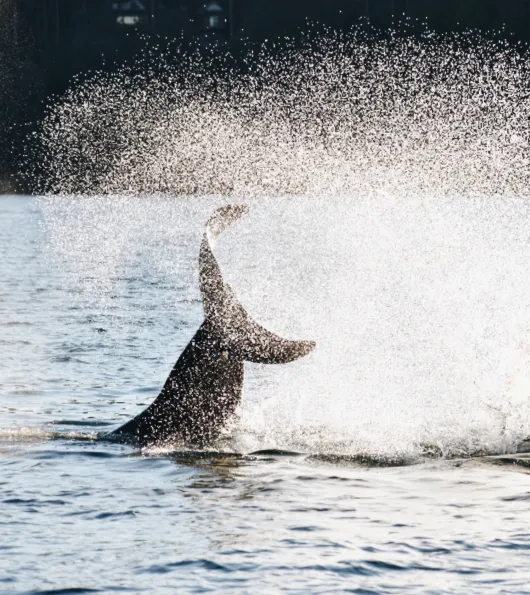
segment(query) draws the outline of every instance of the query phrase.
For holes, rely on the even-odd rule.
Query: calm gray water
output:
[[[254,293],[243,282],[238,288],[258,313],[269,287],[295,297],[279,301],[276,328],[294,337],[320,339],[321,354],[286,368],[251,368],[237,437],[221,452],[141,452],[87,438],[123,422],[153,398],[174,360],[202,318],[194,268],[202,222],[213,204],[179,209],[172,239],[178,251],[163,259],[167,237],[154,234],[153,222],[133,211],[122,220],[111,220],[117,213],[103,212],[95,223],[92,215],[105,203],[72,203],[65,209],[26,198],[1,198],[0,213],[0,591],[4,593],[206,593],[530,593],[530,481],[524,458],[469,458],[422,460],[403,466],[380,466],[345,455],[371,451],[366,445],[345,447],[345,427],[365,424],[365,435],[379,436],[377,418],[386,429],[386,416],[374,405],[371,417],[346,419],[341,398],[313,403],[293,387],[315,386],[322,393],[317,377],[331,378],[324,331],[315,321],[313,294],[297,290],[309,276],[307,267],[318,266],[307,240],[315,230],[293,235],[293,249],[308,253],[308,266],[301,272],[294,266],[277,282],[262,271],[285,268],[274,240],[257,268],[264,274]],[[331,425],[330,411],[343,421],[335,459],[333,443],[309,413]],[[424,409],[413,401],[415,421],[429,412],[452,427],[431,402]],[[335,309],[330,306],[319,314],[341,340]],[[402,428],[408,417],[397,407],[388,414]],[[365,336],[371,353],[386,354],[377,340]],[[397,439],[390,437],[386,462],[394,463]],[[338,371],[333,389],[339,395],[348,390]],[[123,243],[123,236],[139,238],[144,227],[150,230],[141,242]],[[337,265],[344,254],[339,246],[327,256]],[[418,376],[427,399],[429,386],[422,374],[420,365]],[[477,440],[464,427],[460,442]],[[393,358],[407,355],[386,342]],[[241,254],[243,270],[251,270],[253,263]],[[405,437],[416,431],[412,420],[402,433]],[[385,382],[397,387],[395,369]],[[261,318],[276,319],[273,306]],[[377,275],[373,259],[369,268],[374,279]],[[231,259],[219,249],[225,266]],[[160,256],[149,261],[148,250]],[[165,210],[161,220],[171,223]],[[456,412],[465,418],[465,407]]]

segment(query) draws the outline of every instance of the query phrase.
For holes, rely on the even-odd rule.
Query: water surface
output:
[[[270,265],[240,254],[243,270],[261,270],[253,291],[236,268],[228,273],[255,313],[294,337],[321,339],[321,354],[286,368],[250,368],[240,423],[223,452],[138,452],[128,447],[86,439],[123,422],[154,398],[172,363],[201,320],[195,263],[202,222],[215,201],[205,201],[201,206],[180,208],[172,237],[177,250],[164,262],[166,236],[156,234],[135,211],[114,227],[113,241],[109,243],[107,229],[88,217],[94,202],[57,210],[27,197],[0,199],[0,577],[0,592],[13,593],[147,592],[152,593],[530,593],[529,479],[525,457],[412,460],[398,467],[394,440],[389,439],[387,457],[359,458],[359,443],[336,446],[314,419],[325,406],[298,392],[314,385],[314,368],[326,355],[326,334],[313,319],[314,293],[296,289],[306,282],[295,265],[279,280],[266,271],[285,270],[282,254],[273,259],[274,247],[264,249]],[[377,432],[377,404],[367,400],[367,416],[343,420],[343,426],[365,425],[365,433]],[[307,237],[322,230],[316,223],[314,229],[290,234],[295,251],[306,247],[315,270],[320,266]],[[124,224],[150,231],[141,243],[120,241]],[[327,395],[327,410],[343,416],[340,397],[335,402]],[[339,395],[348,390],[341,376],[332,388]],[[328,326],[335,322],[333,307],[321,315]],[[287,297],[264,308],[276,290]],[[341,247],[327,253],[330,262],[339,262]],[[233,259],[220,246],[220,260],[227,266]],[[413,419],[400,435],[415,434]],[[385,353],[373,338],[370,353]],[[503,442],[495,426],[496,443],[499,452]],[[255,419],[261,413],[269,435]],[[397,425],[402,420],[399,408],[394,413]],[[123,234],[136,238],[129,227]]]

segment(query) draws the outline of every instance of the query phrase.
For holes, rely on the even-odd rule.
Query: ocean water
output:
[[[5,593],[412,593],[530,593],[530,458],[512,454],[530,431],[528,408],[529,260],[528,234],[529,210],[521,199],[457,200],[262,200],[220,241],[217,253],[224,272],[253,317],[284,336],[317,340],[315,354],[287,366],[248,366],[242,408],[224,440],[209,451],[138,450],[97,440],[98,433],[114,428],[138,412],[155,397],[171,366],[202,320],[196,261],[204,221],[221,200],[213,198],[0,198],[0,592]]]

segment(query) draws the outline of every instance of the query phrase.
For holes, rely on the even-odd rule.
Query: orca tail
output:
[[[227,348],[241,359],[252,363],[275,364],[289,363],[310,353],[317,345],[312,341],[298,341],[285,339],[271,332],[247,317],[246,325],[236,329],[235,333],[228,333]]]
[[[199,256],[200,285],[203,301],[206,323],[219,336],[224,348],[240,359],[255,363],[288,363],[306,355],[314,349],[315,343],[311,341],[294,341],[285,339],[269,331],[251,319],[238,300],[230,286],[224,282],[219,266],[213,253],[213,248],[215,241],[227,227],[248,212],[247,205],[230,205],[220,208],[211,216],[206,225]]]

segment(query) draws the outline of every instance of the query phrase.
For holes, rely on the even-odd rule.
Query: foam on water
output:
[[[26,427],[22,428],[2,428],[0,431],[0,440],[3,442],[7,442],[11,441],[16,442],[21,442],[38,440],[42,439],[43,440],[51,439],[53,437],[53,433],[39,428]]]
[[[529,258],[528,149],[530,105],[528,56],[500,40],[469,34],[441,38],[427,31],[420,40],[390,32],[384,39],[356,30],[348,36],[330,35],[299,49],[289,46],[273,55],[262,49],[243,75],[224,63],[208,71],[204,54],[188,55],[184,74],[144,56],[144,75],[133,67],[77,85],[50,111],[39,140],[44,176],[37,180],[38,189],[63,196],[41,200],[52,242],[66,269],[78,277],[81,299],[108,301],[117,294],[122,276],[174,285],[177,315],[187,324],[201,321],[196,263],[200,234],[208,214],[221,203],[240,199],[251,204],[251,214],[226,233],[216,250],[224,273],[253,317],[284,336],[318,341],[313,355],[288,366],[248,366],[245,395],[234,440],[239,453],[270,447],[331,454],[408,457],[427,450],[449,456],[511,451],[530,431]],[[190,197],[134,198],[160,192],[197,195]],[[96,195],[81,199],[64,196],[77,193]]]
[[[56,439],[62,439],[86,441],[93,441],[97,439],[97,433],[77,432],[68,431],[62,432],[52,432],[43,428],[33,427],[23,427],[19,428],[0,428],[0,448],[10,446],[14,446],[22,444],[38,443]]]

